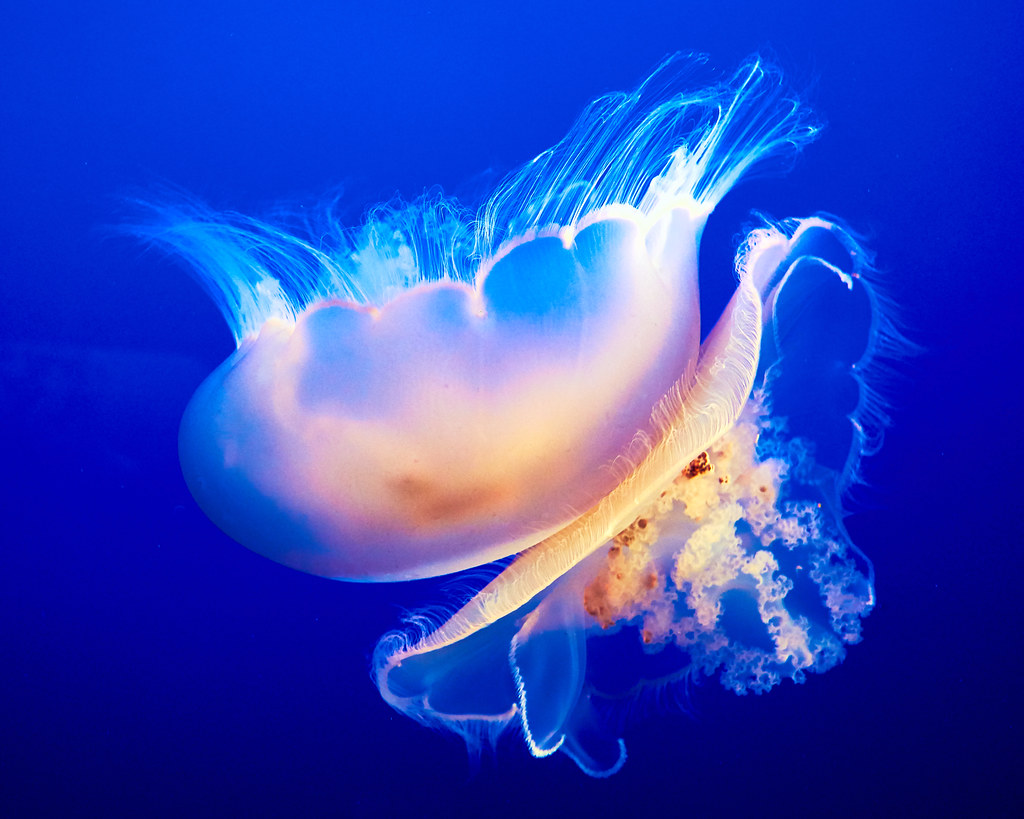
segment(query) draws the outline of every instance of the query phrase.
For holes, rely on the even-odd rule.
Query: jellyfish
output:
[[[329,212],[317,225],[287,218],[275,223],[214,211],[187,199],[153,205],[137,232],[187,261],[218,305],[236,338],[237,348],[200,386],[184,412],[178,449],[185,481],[203,512],[232,538],[277,562],[320,576],[363,582],[399,581],[465,572],[488,575],[459,605],[414,614],[375,648],[373,676],[387,704],[423,723],[457,732],[473,749],[514,727],[537,758],[564,751],[589,775],[610,776],[626,762],[618,706],[647,692],[714,675],[735,693],[760,693],[839,663],[874,604],[873,569],[843,528],[843,496],[859,478],[860,460],[878,447],[886,416],[872,386],[878,360],[897,338],[873,284],[872,259],[855,234],[829,216],[774,221],[760,215],[739,244],[734,263],[734,291],[720,316],[702,317],[698,292],[700,235],[717,204],[742,177],[793,158],[820,130],[774,69],[755,57],[730,78],[700,84],[703,58],[675,56],[664,61],[634,92],[604,96],[590,105],[562,141],[507,177],[475,213],[439,193],[375,208],[358,228],[344,228]]]

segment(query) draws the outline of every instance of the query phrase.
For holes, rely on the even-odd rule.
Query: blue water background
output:
[[[119,3],[6,3],[0,33],[0,595],[0,816],[663,816],[1020,815],[1022,747],[1022,426],[1021,233],[1024,15],[1018,2],[633,2]],[[704,237],[703,262],[727,272],[739,226],[753,207],[780,217],[831,211],[868,236],[904,328],[925,352],[899,366],[889,389],[894,425],[853,500],[852,536],[876,563],[878,606],[844,665],[799,687],[787,683],[765,696],[734,697],[711,680],[691,692],[692,714],[668,713],[628,729],[629,762],[608,782],[585,779],[568,758],[531,759],[513,735],[472,772],[462,745],[389,711],[369,679],[368,656],[378,636],[398,623],[403,608],[437,600],[437,582],[378,587],[335,583],[279,567],[230,541],[199,513],[178,472],[175,428],[192,390],[233,348],[229,333],[210,302],[180,266],[106,230],[126,217],[120,196],[168,181],[225,208],[258,213],[282,199],[312,202],[338,186],[354,219],[369,204],[436,185],[471,196],[560,138],[584,104],[600,93],[633,87],[663,56],[674,50],[707,52],[725,70],[756,50],[770,53],[829,125],[788,176],[745,183],[724,201]]]

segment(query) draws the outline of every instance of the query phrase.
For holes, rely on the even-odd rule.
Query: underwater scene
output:
[[[1024,567],[1012,528],[1024,483],[1011,469],[1018,453],[1019,262],[1014,252],[1024,174],[1012,141],[1022,120],[1024,13],[1011,3],[814,5],[650,3],[188,4],[168,8],[61,4],[15,10],[3,38],[4,317],[0,346],[6,532],[0,540],[0,808],[2,816],[236,816],[719,815],[1020,815],[1024,794],[1016,676],[1024,651],[1015,579]]]

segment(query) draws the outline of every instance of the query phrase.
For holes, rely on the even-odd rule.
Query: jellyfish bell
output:
[[[683,374],[692,374],[699,340],[696,310],[696,237],[686,213],[667,213],[654,223],[638,209],[622,205],[602,209],[572,228],[544,231],[511,243],[481,266],[474,282],[425,281],[376,306],[329,299],[304,308],[291,324],[271,319],[208,379],[187,408],[179,447],[186,480],[204,511],[238,541],[287,565],[322,575],[359,580],[394,580],[453,572],[513,554],[558,530],[610,491],[618,481],[615,462],[641,430],[651,435],[650,410]],[[666,221],[678,235],[669,243],[660,238]]]
[[[871,566],[846,538],[840,500],[884,420],[867,381],[879,344],[891,336],[870,285],[870,258],[850,232],[826,217],[764,224],[751,231],[736,254],[734,294],[721,314],[701,324],[697,265],[701,232],[716,204],[752,167],[792,155],[817,132],[776,72],[753,60],[728,81],[694,89],[692,58],[668,59],[636,92],[597,99],[560,143],[509,177],[474,216],[438,196],[374,211],[361,229],[296,232],[190,203],[156,207],[157,220],[138,231],[189,260],[233,329],[239,347],[197,390],[181,422],[180,457],[188,487],[209,517],[239,542],[284,564],[316,574],[351,580],[401,580],[450,573],[513,557],[494,578],[442,622],[417,615],[406,630],[384,636],[375,652],[375,680],[388,704],[422,722],[450,728],[474,745],[518,724],[535,756],[566,751],[587,774],[609,775],[624,763],[626,749],[604,714],[611,698],[593,648],[624,629],[636,629],[644,656],[658,656],[662,670],[652,678],[638,670],[628,693],[714,672],[732,691],[761,691],[839,662],[873,603]]]

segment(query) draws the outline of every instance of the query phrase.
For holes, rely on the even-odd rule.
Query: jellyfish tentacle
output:
[[[595,778],[607,778],[618,772],[626,762],[627,752],[624,740],[619,737],[609,737],[602,729],[600,718],[596,715],[591,695],[584,691],[568,721],[564,738],[560,750],[571,758],[584,773]]]
[[[550,596],[529,614],[510,642],[509,660],[516,683],[521,720],[528,746],[533,756],[544,757],[561,748],[565,735],[565,726],[581,695],[586,665],[586,643],[582,611],[575,602],[560,596]]]

